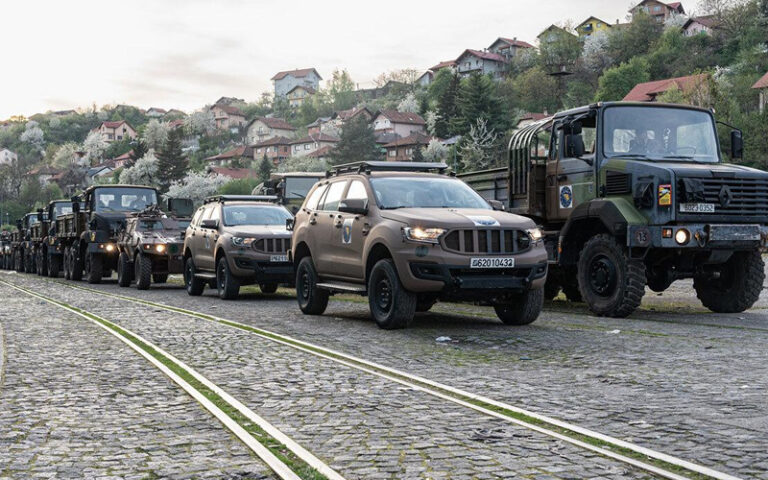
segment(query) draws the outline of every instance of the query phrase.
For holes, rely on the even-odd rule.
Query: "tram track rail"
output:
[[[68,283],[61,281],[44,279],[63,286],[102,296],[184,315],[245,331],[264,339],[385,379],[500,420],[523,427],[661,477],[675,480],[709,478],[724,480],[736,480],[738,477],[670,455],[551,417],[415,375],[335,350],[300,340],[289,336],[221,317],[193,310]]]

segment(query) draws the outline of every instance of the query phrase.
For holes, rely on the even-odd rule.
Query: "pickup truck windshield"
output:
[[[487,202],[478,194],[462,181],[450,178],[426,177],[422,178],[406,177],[384,177],[370,180],[379,207],[383,209],[412,208],[458,208],[491,209]]]
[[[96,212],[130,212],[141,211],[150,206],[157,204],[157,196],[155,190],[151,189],[135,188],[99,188],[94,193],[94,208]]]
[[[290,213],[282,207],[278,207],[258,205],[229,205],[223,207],[224,225],[228,226],[251,225],[286,225],[286,220],[293,217]]]
[[[718,163],[719,159],[715,128],[711,117],[707,112],[677,108],[631,106],[608,107],[604,112],[603,125],[603,142],[605,158],[635,158],[654,161],[688,161],[706,163]]]

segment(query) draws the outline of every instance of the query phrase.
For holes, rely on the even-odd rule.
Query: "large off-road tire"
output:
[[[152,258],[141,253],[137,253],[134,263],[134,273],[137,289],[142,290],[146,290],[150,288],[152,275]]]
[[[645,292],[646,277],[645,272],[645,266],[642,261],[629,259],[625,249],[609,234],[599,234],[588,240],[582,249],[578,263],[578,269],[577,276],[582,297],[592,312],[597,315],[619,318],[627,317],[638,307]]]
[[[63,252],[63,256],[64,278],[67,280],[71,280],[71,263],[70,248],[66,247]]]
[[[415,293],[407,291],[401,284],[394,262],[390,259],[381,259],[373,266],[368,281],[368,292],[370,312],[379,327],[386,330],[405,328],[411,323],[416,311],[417,297]]]
[[[84,269],[83,260],[79,254],[79,247],[76,245],[72,246],[70,251],[71,259],[71,279],[75,281],[81,281],[83,278],[83,273]]]
[[[62,265],[62,259],[61,255],[50,255],[48,258],[48,271],[47,273],[49,278],[58,278],[61,271]]]
[[[544,289],[541,288],[533,290],[528,290],[518,295],[508,303],[494,305],[494,309],[499,319],[506,325],[511,325],[518,326],[527,325],[535,321],[539,316],[543,306],[544,294]]]
[[[185,285],[188,295],[193,296],[198,296],[202,295],[206,282],[201,279],[196,277],[195,275],[197,271],[192,257],[188,257],[185,262],[184,275]]]
[[[14,255],[14,260],[15,268],[18,273],[24,273],[25,271],[25,260],[23,251],[17,251]]]
[[[89,284],[96,284],[100,283],[103,277],[103,258],[101,254],[87,253],[86,256],[86,279]]]
[[[118,285],[121,287],[129,287],[132,281],[133,273],[133,266],[128,256],[125,252],[120,252],[118,259],[118,264],[117,271]]]
[[[577,303],[581,303],[584,301],[579,287],[577,267],[566,267],[560,271],[560,283],[563,293],[569,302]]]
[[[417,295],[416,309],[415,311],[419,313],[424,313],[429,311],[434,305],[438,299],[436,295],[426,294]]]
[[[240,283],[238,279],[231,272],[226,256],[222,256],[218,261],[216,271],[218,292],[220,299],[229,300],[237,299],[239,295]]]
[[[25,263],[25,272],[31,274],[36,273],[36,266],[35,255],[31,252],[27,252],[24,259]]]
[[[166,283],[169,275],[167,274],[153,274],[152,277],[152,282],[156,284],[162,284]]]
[[[272,294],[276,292],[278,288],[278,284],[276,283],[263,283],[258,285],[262,293],[268,294]]]
[[[296,286],[297,300],[302,313],[310,315],[321,315],[326,310],[329,299],[329,292],[318,287],[318,276],[311,257],[305,256],[299,263],[296,270]]]
[[[38,275],[43,276],[48,276],[49,267],[47,251],[43,251],[38,254]]]
[[[740,313],[750,308],[757,301],[762,290],[765,277],[764,263],[759,250],[736,252],[724,264],[717,266],[718,277],[710,273],[694,276],[694,286],[697,296],[704,306],[714,312],[721,313]]]
[[[547,277],[547,279],[543,291],[543,298],[550,301],[557,297],[560,293],[561,287],[560,283],[554,274],[551,271]]]

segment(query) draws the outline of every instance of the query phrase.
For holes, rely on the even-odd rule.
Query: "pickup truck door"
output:
[[[333,241],[337,233],[340,235],[340,230],[336,225],[341,215],[337,210],[348,182],[346,179],[329,183],[328,191],[325,196],[315,218],[317,223],[313,227],[315,230],[316,240],[314,249],[312,253],[316,268],[321,277],[335,270],[334,265],[338,260],[337,255],[336,246]]]
[[[362,256],[365,243],[365,236],[370,227],[367,216],[358,214],[337,212],[330,235],[328,244],[332,251],[334,262],[328,266],[329,274],[346,280],[357,281],[364,281],[365,277],[364,264]],[[359,180],[352,180],[345,195],[344,199],[366,199],[370,205],[370,197],[363,182]]]

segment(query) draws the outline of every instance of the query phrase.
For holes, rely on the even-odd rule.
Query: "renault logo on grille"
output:
[[[730,204],[733,199],[733,194],[728,186],[723,186],[720,190],[718,196],[721,207],[726,207]]]

